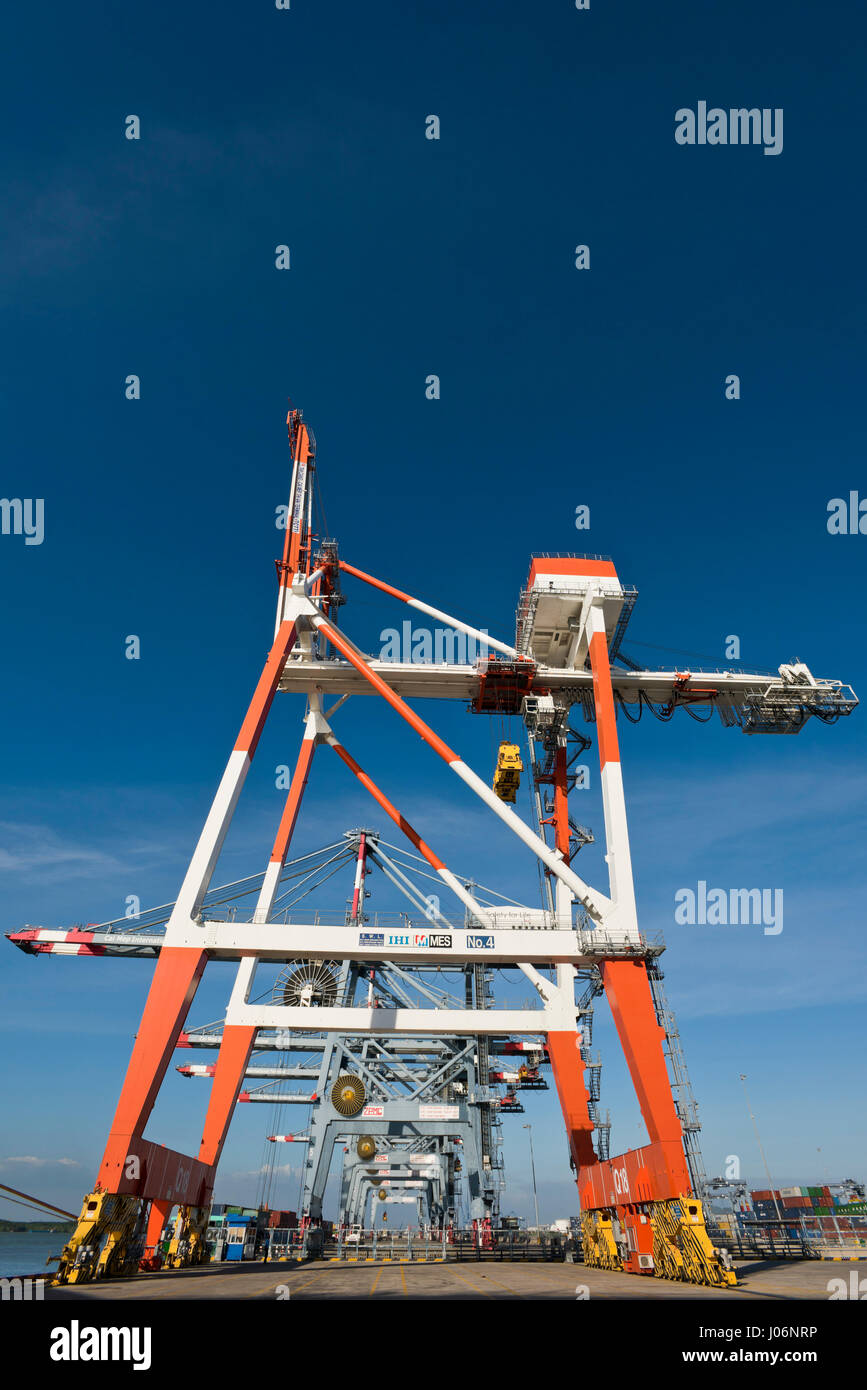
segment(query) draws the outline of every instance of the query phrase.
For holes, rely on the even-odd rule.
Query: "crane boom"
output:
[[[366,656],[366,664],[402,698],[460,699],[479,712],[522,715],[530,732],[551,745],[566,727],[571,706],[580,705],[586,719],[594,721],[593,674],[589,664],[585,621],[589,603],[598,601],[604,618],[612,689],[616,706],[634,723],[645,709],[664,721],[682,706],[699,719],[710,718],[716,709],[724,726],[739,726],[745,733],[798,733],[811,716],[829,724],[852,712],[859,703],[851,687],[836,679],[815,678],[806,664],[798,661],[780,665],[776,672],[745,672],[739,669],[641,669],[619,652],[638,592],[621,584],[610,561],[604,556],[536,556],[532,560],[529,578],[518,605],[515,650],[474,628],[338,559],[334,542],[314,563],[329,572],[343,571],[456,629],[443,632],[434,656],[455,655],[457,634],[471,634],[486,651],[476,661],[416,660],[411,622],[403,623],[404,661]],[[308,689],[312,679],[325,695],[340,696],[372,694],[370,684],[350,661],[318,651],[288,660],[278,687],[281,692]]]

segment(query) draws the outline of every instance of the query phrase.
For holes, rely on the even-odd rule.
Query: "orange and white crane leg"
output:
[[[680,1121],[676,1111],[663,1049],[665,1031],[657,1021],[645,960],[609,960],[602,961],[600,968],[605,991],[651,1143],[681,1142],[682,1136]],[[684,1157],[680,1177],[685,1186],[680,1190],[689,1191],[689,1176]]]
[[[587,619],[587,628],[596,718],[610,893],[614,905],[618,933],[638,941],[637,916],[616,720],[614,699],[603,610],[601,604],[592,603]]]
[[[162,1150],[173,1162],[172,1170],[167,1170],[165,1161],[153,1172],[148,1169],[152,1146],[142,1136],[207,962],[205,949],[165,947],[160,951],[97,1179],[97,1186],[105,1191],[154,1198],[159,1197],[180,1200],[186,1195],[183,1177],[185,1157]],[[158,1190],[167,1181],[169,1190]]]
[[[598,1162],[592,1138],[593,1124],[589,1111],[589,1096],[585,1080],[585,1070],[580,1051],[582,1043],[581,1034],[576,1030],[551,1031],[547,1034],[548,1054],[566,1128],[568,1141],[577,1176],[585,1168]]]
[[[145,1256],[157,1246],[170,1215],[173,1205],[170,1201],[155,1199],[151,1204],[147,1223],[145,1243]]]
[[[212,1194],[217,1165],[223,1149],[255,1040],[256,1027],[226,1023],[224,1027],[216,1063],[198,1158],[210,1168],[208,1201]],[[262,884],[253,918],[254,922],[268,922],[307,783],[316,743],[316,715],[310,714],[306,722],[304,735],[268,866]]]
[[[681,1127],[676,1113],[663,1050],[664,1032],[656,1018],[645,960],[605,959],[600,968],[606,992],[651,1142],[681,1140]],[[591,603],[587,624],[595,706],[611,896],[621,928],[637,935],[637,916],[607,639],[601,603]]]
[[[299,813],[302,800],[309,776],[316,742],[316,717],[311,714],[306,720],[303,740],[284,807],[283,813],[253,918],[254,923],[267,922],[269,918]]]
[[[93,1194],[86,1197],[78,1228],[64,1250],[58,1278],[93,1276],[89,1264],[80,1258],[80,1248],[93,1236],[94,1222],[87,1214],[95,1209],[106,1214],[99,1227],[122,1262],[124,1250],[116,1232],[129,1229],[131,1205],[146,1200],[198,1208],[202,1206],[209,1185],[211,1164],[168,1149],[142,1137],[207,961],[206,948],[172,943],[199,913],[288,655],[295,641],[295,620],[283,622],[269,654],[190,863],[179,896],[169,920],[136,1038]],[[104,1202],[104,1194],[114,1194],[116,1201]]]
[[[700,1202],[693,1197],[680,1120],[676,1109],[664,1053],[665,1033],[657,1018],[645,958],[626,959],[621,956],[601,959],[599,969],[651,1143],[600,1163],[592,1154],[590,1137],[575,1132],[574,1115],[583,1118],[577,1080],[560,1074],[568,1052],[566,1042],[549,1035],[549,1052],[578,1171],[585,1263],[637,1273],[650,1273],[723,1287],[736,1282],[734,1274],[709,1242]],[[585,629],[592,669],[614,934],[621,940],[639,940],[634,888],[603,606],[590,600]],[[577,1161],[579,1148],[587,1155],[583,1163]]]
[[[566,1128],[570,1151],[577,1175],[584,1168],[598,1162],[592,1138],[593,1124],[589,1111],[589,1093],[585,1079],[585,1068],[581,1054],[582,1038],[580,1032],[576,1030],[551,1031],[547,1034],[548,1054]],[[570,847],[570,834],[568,816],[568,773],[566,747],[557,747],[554,759],[554,827],[556,849],[568,860]],[[569,990],[574,998],[574,967],[562,966],[557,968],[557,982],[561,990]],[[557,882],[558,917],[566,907],[571,917],[571,896],[565,904],[566,885]]]
[[[167,926],[166,941],[170,943],[175,923],[186,927],[197,916],[207,891],[233,815],[250,767],[289,653],[295,642],[296,629],[294,615],[280,626],[205,823]]]

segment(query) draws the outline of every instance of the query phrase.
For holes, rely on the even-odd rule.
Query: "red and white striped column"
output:
[[[366,835],[362,832],[359,838],[359,844],[351,910],[351,925],[357,925],[363,908],[364,894],[364,881],[366,870]]]
[[[599,752],[610,893],[615,912],[617,935],[637,940],[639,936],[622,774],[616,725],[616,717],[608,651],[608,644],[602,602],[591,602],[587,623]]]
[[[293,470],[286,530],[279,582],[275,634],[286,619],[290,600],[293,581],[299,569],[300,559],[307,523],[307,496],[309,489],[309,464],[311,456],[309,433],[306,426],[297,419],[297,412],[290,410],[287,419],[291,440],[294,427]]]

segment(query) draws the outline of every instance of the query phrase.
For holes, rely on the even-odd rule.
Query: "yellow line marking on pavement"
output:
[[[408,1295],[408,1291],[404,1268],[401,1263],[400,1270],[401,1278],[402,1282],[404,1295]]]
[[[373,1296],[380,1278],[384,1270],[385,1266],[383,1264],[379,1269],[369,1291],[369,1297]]]
[[[480,1288],[474,1284],[469,1279],[464,1276],[458,1275],[455,1269],[451,1265],[447,1265],[449,1272],[461,1281],[465,1283],[475,1291],[481,1293],[485,1298],[489,1296],[486,1290]]]
[[[320,1271],[310,1279],[301,1284],[293,1285],[289,1285],[290,1291],[290,1298],[295,1293],[315,1282],[317,1279],[321,1279],[324,1275],[333,1272],[329,1269],[325,1269]]]
[[[490,1275],[486,1273],[483,1277],[487,1278],[490,1283],[494,1284],[510,1293],[516,1297],[521,1297],[513,1287],[501,1282]]]

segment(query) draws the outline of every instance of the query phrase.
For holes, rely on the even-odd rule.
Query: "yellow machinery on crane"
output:
[[[493,785],[494,792],[503,801],[512,803],[516,802],[516,794],[519,787],[523,765],[518,744],[507,741],[500,743]]]

